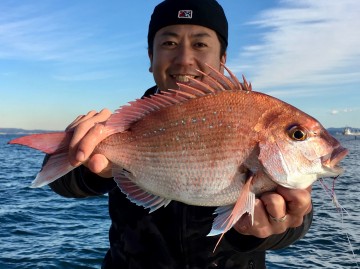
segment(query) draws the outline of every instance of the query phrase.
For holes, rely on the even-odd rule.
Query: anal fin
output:
[[[164,206],[165,208],[172,200],[149,193],[141,188],[129,178],[131,178],[131,173],[125,170],[121,169],[113,169],[114,179],[121,191],[126,195],[129,200],[139,206],[143,206],[146,209],[150,209],[149,214]]]

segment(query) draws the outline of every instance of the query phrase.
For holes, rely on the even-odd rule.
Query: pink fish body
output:
[[[200,206],[219,206],[210,235],[224,233],[232,227],[240,217],[246,213],[253,215],[255,196],[281,185],[290,188],[303,189],[308,187],[318,178],[339,176],[343,170],[337,165],[348,152],[325,129],[318,121],[294,107],[273,97],[252,90],[245,80],[242,85],[228,69],[231,80],[213,69],[211,73],[201,82],[191,79],[191,85],[181,85],[179,90],[173,90],[147,98],[137,100],[117,110],[105,124],[108,137],[99,144],[93,153],[102,153],[114,164],[113,175],[118,185],[130,200],[153,211],[168,204],[172,200]],[[44,151],[52,156],[32,184],[36,187],[46,185],[72,170],[67,158],[67,146],[72,133],[57,133],[27,136],[10,141],[10,143],[26,145]]]

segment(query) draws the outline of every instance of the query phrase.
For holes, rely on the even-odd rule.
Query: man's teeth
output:
[[[187,75],[174,75],[173,77],[177,80],[175,81],[182,82],[189,82],[189,77],[194,78],[195,78],[195,76]]]

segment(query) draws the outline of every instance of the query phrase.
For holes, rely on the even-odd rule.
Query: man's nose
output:
[[[184,66],[188,65],[192,65],[194,62],[194,55],[193,51],[190,46],[184,45],[182,45],[178,47],[177,52],[175,56],[175,63],[179,65],[184,65]]]

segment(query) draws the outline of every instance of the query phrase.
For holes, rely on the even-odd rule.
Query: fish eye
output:
[[[290,128],[288,133],[290,137],[290,138],[296,141],[303,141],[307,139],[307,131],[302,128],[298,127],[299,126],[295,126],[291,128]]]

